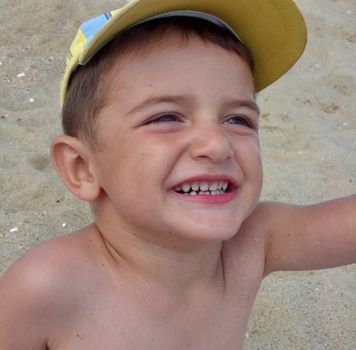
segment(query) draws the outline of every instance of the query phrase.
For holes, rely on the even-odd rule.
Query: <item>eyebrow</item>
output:
[[[150,97],[140,103],[128,112],[127,114],[132,114],[149,107],[160,103],[172,103],[179,104],[183,103],[188,104],[192,104],[193,100],[190,96],[186,95],[162,95],[158,96]]]
[[[190,105],[193,104],[193,97],[186,95],[162,95],[150,97],[140,103],[132,109],[127,113],[128,115],[133,114],[139,111],[154,105],[161,103],[169,103],[182,104],[182,103]],[[232,108],[246,107],[254,111],[259,115],[260,111],[257,103],[253,100],[236,99],[232,98],[233,99],[227,99],[222,102],[225,107]]]
[[[258,117],[260,114],[260,110],[257,104],[254,100],[250,100],[232,99],[226,99],[223,104],[228,107],[231,108],[247,107],[257,113]]]

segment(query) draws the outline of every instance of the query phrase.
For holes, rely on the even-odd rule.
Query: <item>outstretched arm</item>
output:
[[[356,195],[309,206],[296,206],[278,203],[263,203],[263,221],[266,225],[266,250],[265,275],[278,270],[302,270],[327,268],[356,263]]]

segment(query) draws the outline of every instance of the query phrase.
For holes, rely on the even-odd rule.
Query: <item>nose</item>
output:
[[[192,158],[197,159],[206,159],[214,163],[220,163],[232,157],[234,153],[229,137],[224,130],[221,125],[215,124],[200,126],[196,126],[193,135],[192,141],[190,147],[190,154]]]

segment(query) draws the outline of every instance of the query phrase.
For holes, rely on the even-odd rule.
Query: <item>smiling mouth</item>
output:
[[[202,195],[207,196],[211,196],[222,195],[231,192],[235,187],[231,182],[223,180],[217,181],[211,182],[205,181],[189,183],[184,183],[175,187],[174,186],[174,191],[179,194],[193,196]]]

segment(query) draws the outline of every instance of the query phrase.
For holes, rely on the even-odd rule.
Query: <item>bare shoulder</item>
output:
[[[234,237],[225,243],[225,252],[229,260],[238,262],[232,266],[241,265],[241,261],[248,263],[249,271],[257,276],[261,279],[271,271],[266,272],[266,264],[269,257],[270,242],[277,237],[276,232],[285,232],[287,236],[290,217],[294,216],[296,218],[302,207],[276,202],[259,202],[254,210],[245,220]],[[254,266],[256,270],[253,273],[252,269]],[[280,240],[283,238],[277,238]]]
[[[267,233],[270,229],[271,222],[271,218],[274,217],[278,210],[274,203],[268,202],[260,202],[249,216],[244,221],[236,235],[232,240],[232,244],[239,245],[247,245],[264,252],[266,244]]]
[[[224,258],[227,263],[226,266],[231,268],[231,274],[237,278],[241,278],[245,273],[251,285],[258,286],[264,274],[265,261],[267,242],[267,237],[269,212],[271,209],[269,203],[258,203],[255,209],[243,223],[234,237],[230,240],[224,243]]]
[[[45,349],[48,338],[52,327],[60,325],[62,320],[70,314],[76,311],[85,284],[82,278],[88,268],[90,241],[90,232],[78,232],[46,242],[28,252],[10,267],[0,279],[0,339],[6,339],[7,343],[3,344],[4,349],[25,349],[31,344],[33,349]]]

